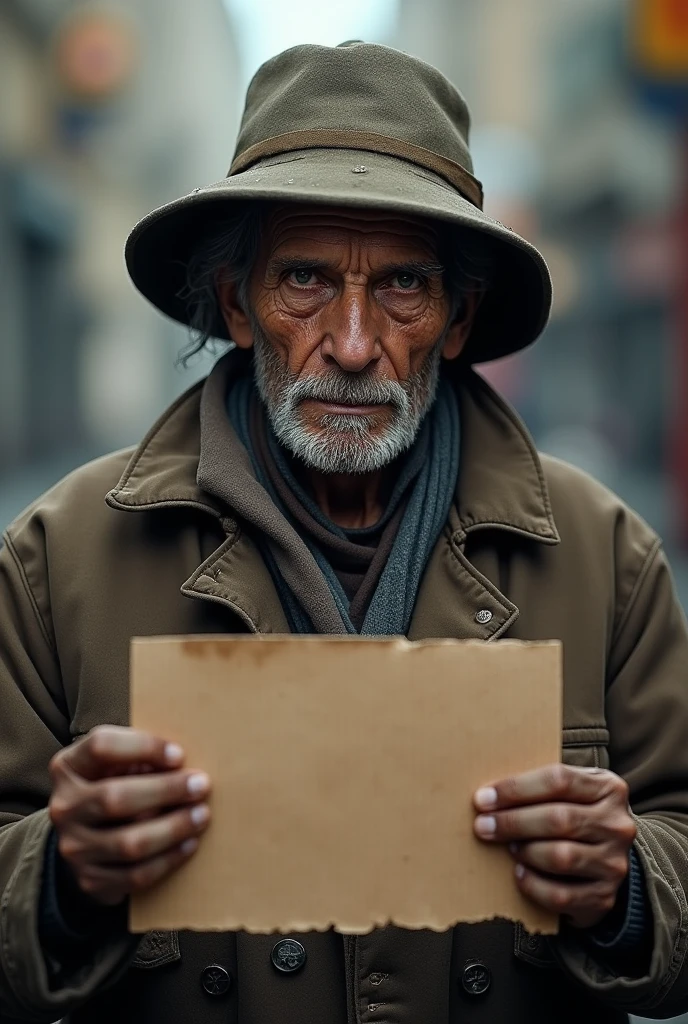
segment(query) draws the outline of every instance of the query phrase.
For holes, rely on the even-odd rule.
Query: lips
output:
[[[306,401],[311,401],[325,408],[328,413],[343,415],[370,415],[387,407],[386,404],[377,403],[375,404],[360,404],[336,402],[332,402],[319,399],[311,399]]]

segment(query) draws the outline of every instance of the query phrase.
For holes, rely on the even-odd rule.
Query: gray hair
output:
[[[186,303],[192,340],[182,357],[183,363],[202,350],[214,346],[222,319],[217,292],[217,281],[230,281],[236,283],[238,300],[245,311],[249,312],[249,282],[258,254],[262,225],[268,207],[266,203],[249,202],[233,214],[215,223],[202,237],[186,267],[186,285],[180,296]],[[494,271],[494,256],[490,241],[484,234],[468,229],[453,229],[447,226],[441,237],[441,259],[452,303],[451,321],[460,316],[468,294],[485,291],[491,283]]]
[[[217,291],[217,284],[219,280],[235,282],[240,305],[248,312],[250,276],[258,255],[261,225],[265,210],[264,204],[250,201],[234,213],[214,223],[202,237],[186,267],[186,284],[180,296],[186,304],[192,341],[181,357],[185,364],[190,358],[204,349],[214,347],[222,318]]]

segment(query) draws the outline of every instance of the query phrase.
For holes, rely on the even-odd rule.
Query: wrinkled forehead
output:
[[[429,219],[379,210],[321,206],[313,204],[280,204],[269,211],[262,227],[263,252],[270,253],[283,248],[298,247],[305,244],[328,245],[346,244],[355,239],[366,244],[408,248],[429,255],[437,255],[440,247],[441,226]]]

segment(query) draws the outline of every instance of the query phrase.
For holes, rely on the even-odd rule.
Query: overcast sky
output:
[[[261,63],[278,52],[296,44],[306,42],[334,45],[352,38],[359,38],[369,41],[386,41],[390,36],[396,16],[397,0],[315,0],[296,2],[292,0],[225,0],[233,19],[238,36],[243,65],[243,79],[245,84]]]

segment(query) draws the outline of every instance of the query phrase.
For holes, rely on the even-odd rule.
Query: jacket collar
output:
[[[529,433],[515,411],[474,370],[468,370],[457,379],[461,416],[461,457],[457,508],[458,542],[479,529],[501,529],[550,544],[559,542],[541,462]],[[218,394],[219,378],[228,378],[236,353],[229,353],[215,365],[206,381],[198,383],[178,399],[155,424],[133,454],[119,482],[107,495],[106,501],[113,508],[135,511],[165,506],[196,508],[227,520],[227,509],[199,485],[197,477],[201,455],[201,399],[210,390]]]
[[[531,435],[516,412],[478,373],[470,369],[457,380],[461,418],[461,458],[459,476],[457,511],[460,530],[466,535],[481,529],[502,529],[550,544],[558,544],[560,539],[553,517],[549,495],[542,465]]]
[[[200,412],[203,390],[207,382],[202,380],[187,391],[163,413],[134,452],[119,482],[106,496],[106,503],[114,508],[133,511],[164,507],[186,507],[197,508],[220,518],[224,511],[217,500],[201,488],[197,482],[200,453]],[[211,373],[217,373],[217,366]]]

